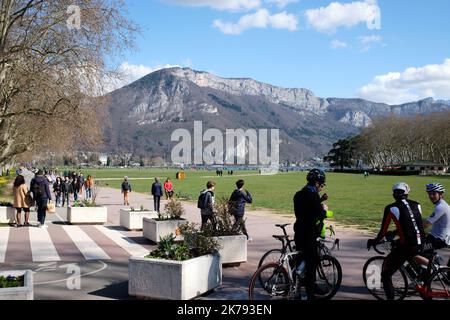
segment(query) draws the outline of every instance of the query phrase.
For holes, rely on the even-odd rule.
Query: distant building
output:
[[[99,157],[99,162],[100,162],[102,166],[106,166],[108,161],[108,156],[105,154],[100,154]]]
[[[449,167],[445,165],[425,160],[417,160],[413,161],[407,162],[397,165],[394,165],[383,169],[388,170],[395,170],[411,172],[418,172],[423,175],[440,175],[448,173]]]

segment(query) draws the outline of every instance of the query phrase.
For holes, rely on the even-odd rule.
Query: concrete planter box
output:
[[[148,239],[155,243],[159,243],[161,237],[168,236],[166,235],[172,234],[175,236],[177,241],[181,241],[183,239],[181,235],[176,235],[176,230],[180,225],[189,223],[188,221],[183,219],[177,220],[163,220],[159,221],[153,219],[143,218],[143,236]]]
[[[14,223],[15,221],[15,209],[12,207],[0,207],[0,223]]]
[[[4,288],[0,288],[0,300],[34,300],[33,285],[33,272],[30,270],[19,271],[15,270],[13,271],[0,271],[0,275],[5,277],[10,276],[19,276],[24,275],[24,287]]]
[[[120,225],[124,227],[129,230],[142,230],[143,228],[143,218],[154,219],[158,217],[158,215],[156,211],[131,211],[131,209],[120,209]]]
[[[67,219],[69,223],[74,224],[103,224],[107,222],[107,207],[69,207],[67,210]]]
[[[222,266],[220,254],[214,255],[206,255],[185,261],[174,261],[158,259],[151,259],[136,257],[129,258],[129,295],[141,298],[146,298],[178,300],[185,300],[194,298],[217,287],[222,284]]]
[[[215,237],[222,248],[218,250],[222,258],[222,264],[232,264],[246,262],[247,260],[247,239],[245,235],[237,235],[233,236],[225,236]]]

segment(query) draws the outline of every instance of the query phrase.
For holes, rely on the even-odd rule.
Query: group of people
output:
[[[436,208],[427,219],[423,218],[420,204],[407,198],[411,190],[407,183],[400,182],[395,184],[392,188],[393,195],[395,202],[385,207],[381,228],[376,238],[367,240],[367,249],[380,243],[387,233],[391,221],[395,221],[396,231],[399,238],[396,245],[385,259],[382,269],[381,280],[388,299],[394,299],[394,290],[392,282],[392,276],[402,266],[405,261],[413,259],[419,264],[424,265],[428,263],[427,257],[429,252],[435,250],[450,246],[450,207],[444,199],[445,188],[442,184],[436,183],[427,184],[425,189],[430,200]],[[294,227],[295,234],[294,238],[296,247],[301,253],[298,257],[298,263],[305,262],[305,283],[307,298],[313,301],[319,289],[316,285],[316,270],[320,259],[317,240],[323,227],[323,221],[327,216],[328,206],[324,203],[328,198],[327,194],[320,195],[326,185],[326,175],[321,169],[313,169],[308,173],[306,186],[295,194],[293,201],[296,220]],[[425,228],[432,226],[431,232],[426,236]]]
[[[253,201],[251,193],[244,188],[245,181],[241,179],[236,182],[236,188],[232,193],[229,199],[229,205],[230,211],[235,220],[233,228],[237,230],[241,230],[243,234],[248,238],[246,239],[250,241],[252,240],[247,231],[244,218],[246,203],[252,203]],[[200,210],[201,214],[202,230],[208,222],[211,223],[213,228],[216,229],[216,221],[214,212],[215,196],[214,192],[216,183],[213,181],[208,181],[206,185],[206,189],[201,192],[199,197],[197,206]]]
[[[160,206],[161,196],[165,195],[166,200],[173,198],[174,194],[174,190],[172,181],[168,177],[162,186],[159,179],[160,178],[155,178],[155,179],[151,187],[151,193],[154,199],[154,210],[159,213],[160,211]],[[124,197],[124,205],[129,205],[129,194],[132,190],[131,185],[127,176],[125,176],[121,186],[121,190]]]
[[[29,188],[27,187],[24,176],[21,173],[16,176],[13,186],[13,197],[14,199],[13,206],[16,210],[16,220],[14,224],[16,227],[25,226],[29,226],[30,207],[36,206],[37,210],[38,227],[46,228],[45,223],[48,202],[53,200],[51,190],[52,188],[56,207],[70,206],[70,196],[73,195],[73,200],[77,201],[85,188],[85,200],[92,200],[94,180],[89,174],[86,180],[83,176],[82,172],[64,172],[64,178],[50,171],[36,170],[35,177],[31,180]],[[22,224],[21,214],[23,210],[24,214],[24,224]]]

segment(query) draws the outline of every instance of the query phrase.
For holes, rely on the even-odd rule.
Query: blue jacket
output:
[[[245,210],[245,204],[248,203],[252,203],[252,197],[249,191],[245,190],[245,191],[238,190],[236,189],[232,194],[229,200],[231,213],[236,217],[240,217],[244,216]]]
[[[39,185],[42,192],[42,198],[40,199],[47,200],[52,200],[51,194],[50,192],[48,180],[43,176],[36,176],[31,180],[30,185],[30,190],[32,190],[32,187],[35,182]]]
[[[161,197],[163,194],[163,190],[162,185],[158,182],[159,183],[155,182],[152,185],[151,192],[153,196],[156,196]]]

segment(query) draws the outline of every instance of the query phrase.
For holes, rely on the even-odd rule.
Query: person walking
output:
[[[23,209],[25,217],[25,221],[24,225],[29,226],[30,205],[32,205],[30,197],[28,193],[28,189],[26,185],[24,177],[22,175],[18,175],[15,179],[13,187],[13,195],[14,201],[13,206],[16,210],[16,218],[14,226],[18,227],[22,226],[21,219],[21,212]]]
[[[39,221],[38,227],[44,228],[48,227],[45,224],[46,215],[46,211],[48,202],[52,200],[51,194],[50,192],[48,180],[44,176],[42,170],[38,170],[35,176],[30,183],[30,189],[33,194],[33,199],[35,200],[37,207],[38,223]]]
[[[80,184],[80,180],[78,175],[75,175],[72,182],[72,189],[74,197],[74,201],[78,201],[78,197],[80,192],[81,187]]]
[[[64,180],[62,183],[62,205],[64,208],[65,204],[68,208],[70,204],[69,201],[70,194],[73,193],[72,184],[72,182],[70,181],[68,176],[66,176],[65,175]]]
[[[130,206],[129,205],[129,194],[132,190],[131,185],[128,180],[128,178],[129,177],[125,176],[121,186],[121,188],[124,198],[124,205]]]
[[[56,179],[55,183],[53,185],[53,191],[55,195],[56,207],[61,207],[62,205],[62,184],[61,177],[58,176]]]
[[[234,190],[229,199],[230,209],[231,212],[234,217],[235,221],[233,228],[235,230],[240,229],[247,238],[248,241],[252,241],[248,234],[246,227],[244,218],[245,210],[245,203],[252,203],[252,197],[251,193],[247,190],[243,188],[245,182],[241,179],[236,182],[236,190]]]
[[[94,184],[93,177],[90,175],[88,175],[87,178],[84,183],[85,187],[86,195],[86,200],[90,201],[91,199],[92,201],[92,189]]]
[[[171,178],[167,178],[165,182],[164,183],[164,191],[166,198],[167,199],[165,200],[172,199],[173,193],[174,195],[173,185],[170,179]]]
[[[214,210],[215,196],[214,192],[215,186],[215,181],[208,181],[206,185],[206,189],[201,192],[199,196],[198,201],[197,207],[201,210],[201,229],[203,229],[210,220],[215,231],[217,223],[214,214]]]
[[[155,182],[152,184],[151,191],[152,196],[153,194],[154,202],[154,210],[159,213],[160,213],[160,201],[161,197],[163,194],[163,190],[158,178],[155,178]]]

